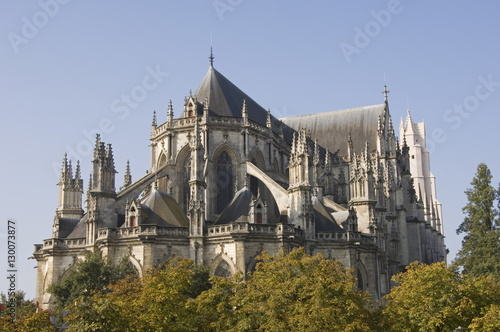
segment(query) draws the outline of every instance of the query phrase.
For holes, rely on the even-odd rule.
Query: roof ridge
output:
[[[316,117],[322,115],[328,115],[334,113],[345,111],[351,111],[363,109],[376,108],[381,107],[385,107],[385,103],[379,104],[378,104],[363,106],[351,108],[336,110],[320,112],[309,114],[307,114],[292,116],[281,119],[288,119],[306,117]]]

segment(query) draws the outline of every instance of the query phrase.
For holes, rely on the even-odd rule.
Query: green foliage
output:
[[[5,316],[0,318],[0,332],[52,332],[55,330],[53,325],[50,320],[50,316],[53,315],[53,312],[40,310],[39,312],[30,312],[23,315],[19,317],[13,323],[9,318]]]
[[[500,318],[498,312],[500,300],[500,284],[491,276],[465,277],[456,270],[441,263],[430,265],[411,264],[406,271],[395,276],[393,280],[398,284],[384,299],[385,303],[378,308],[369,294],[356,289],[353,273],[337,261],[324,259],[321,255],[308,256],[302,248],[285,255],[270,256],[264,253],[257,258],[260,262],[246,280],[240,272],[231,278],[209,277],[207,268],[185,259],[173,259],[162,269],[148,271],[142,279],[130,276],[105,287],[106,291],[96,290],[89,296],[80,296],[75,300],[70,313],[65,319],[69,326],[68,331],[134,331],[196,331],[200,332],[225,331],[235,332],[244,331],[452,331],[462,328],[478,331],[496,331],[500,325]],[[34,321],[33,326],[44,327],[48,319],[27,316],[27,320],[16,324],[28,324],[28,319]]]
[[[472,332],[496,332],[500,331],[500,304],[491,304],[485,311],[484,315],[480,317],[474,318],[470,327]]]
[[[88,253],[83,261],[76,262],[74,266],[70,268],[65,277],[60,281],[49,286],[47,291],[55,296],[55,303],[57,308],[62,309],[66,308],[72,304],[79,296],[89,296],[95,291],[99,291],[104,292],[109,284],[113,283],[129,274],[135,274],[135,270],[125,257],[121,261],[117,266],[114,266],[104,258],[99,250],[96,249],[92,252]]]
[[[163,269],[154,271],[145,277],[143,290],[138,302],[138,306],[141,313],[140,318],[142,325],[143,331],[185,331],[191,319],[186,309],[186,305],[189,300],[196,297],[202,292],[206,290],[210,287],[208,270],[204,267],[195,265],[193,261],[185,259],[174,259],[167,264]]]
[[[497,192],[491,185],[492,174],[486,165],[482,163],[478,165],[477,172],[471,183],[472,188],[465,190],[468,201],[467,205],[463,209],[465,216],[464,220],[457,230],[457,234],[465,234],[462,244],[462,248],[458,253],[453,265],[462,268],[464,274],[474,277],[485,275],[491,275],[500,281],[500,231],[498,228],[498,212],[494,207],[495,200],[497,199]]]
[[[188,331],[192,320],[187,309],[187,302],[210,287],[208,270],[204,267],[195,265],[192,261],[184,259],[172,259],[164,268],[147,272],[143,279],[129,277],[119,281],[107,288],[109,292],[96,292],[90,297],[83,297],[79,298],[67,319],[70,327],[68,331],[180,331]]]
[[[370,296],[366,293],[356,290],[355,281],[352,272],[344,268],[340,262],[333,260],[325,260],[321,255],[309,256],[302,247],[288,254],[275,257],[264,254],[259,258],[262,262],[258,264],[255,271],[244,285],[237,290],[235,303],[236,308],[235,312],[237,323],[230,331],[246,331],[250,330],[281,331],[370,331]]]
[[[445,263],[437,263],[430,265],[420,265],[415,262],[408,266],[406,272],[396,275],[392,279],[400,285],[394,287],[386,297],[387,302],[382,312],[383,324],[386,330],[397,331],[454,331],[459,328],[473,327],[474,320],[478,324],[486,320],[485,315],[492,304],[500,303],[500,285],[490,276],[484,276],[476,278],[465,278],[456,271],[445,266]]]
[[[19,290],[16,291],[14,296],[15,300],[15,304],[16,312],[17,317],[22,317],[30,313],[34,313],[36,311],[36,307],[34,302],[30,300],[25,299],[25,292]],[[6,306],[9,301],[9,297],[4,293],[0,293],[0,304]],[[0,317],[6,316],[10,317],[7,309],[0,311]]]
[[[260,257],[262,261],[247,281],[240,272],[231,278],[209,277],[207,268],[195,265],[191,260],[179,259],[172,260],[164,269],[149,271],[142,280],[131,278],[122,280],[108,287],[108,293],[96,292],[90,297],[79,299],[68,317],[69,331],[257,331],[372,331],[371,300],[369,295],[355,289],[355,280],[351,272],[336,261],[326,260],[319,256],[309,257],[301,248],[289,254],[275,257],[264,254]]]
[[[71,312],[66,319],[69,326],[68,331],[75,331],[79,332],[90,331],[107,331],[111,332],[130,331],[140,331],[141,329],[136,327],[140,312],[138,306],[138,300],[142,290],[142,281],[138,278],[129,276],[109,286],[109,292],[105,293],[101,292],[95,292],[92,297],[81,297],[71,309]]]

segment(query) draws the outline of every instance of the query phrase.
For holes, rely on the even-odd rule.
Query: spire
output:
[[[92,175],[93,179],[93,183],[91,186],[92,190],[97,191],[109,192],[114,194],[115,190],[114,186],[115,176],[116,170],[115,169],[113,153],[112,149],[111,144],[106,144],[100,141],[100,137],[101,136],[97,135],[96,140],[96,146],[94,151],[93,170]]]
[[[382,92],[384,96],[384,102],[387,103],[388,99],[388,93],[391,92],[387,90],[387,85],[384,85],[384,90]]]
[[[129,186],[132,182],[132,178],[130,170],[130,164],[128,159],[127,161],[126,168],[124,178],[124,182],[123,187],[125,187]]]
[[[407,113],[403,128],[405,133],[412,134],[414,133],[413,128],[413,122],[410,111],[411,110],[407,109]]]
[[[100,145],[101,147],[100,140],[100,135],[98,134],[96,134],[96,137],[94,151],[94,160],[98,160],[100,155]]]
[[[156,111],[154,111],[153,114],[152,127],[155,127],[156,129],[157,125],[157,120]]]
[[[248,113],[246,99],[243,99],[242,113],[243,121],[244,119],[244,124],[247,125],[248,123]]]
[[[88,186],[87,195],[93,188],[93,177],[91,172],[89,179],[89,183]]]
[[[347,141],[348,149],[348,156],[349,160],[352,160],[353,158],[353,153],[354,151],[352,138],[350,133],[349,132],[348,139],[348,143]]]
[[[80,169],[80,160],[77,160],[76,162],[75,179],[75,184],[79,189],[83,189],[83,186],[82,173]]]
[[[267,126],[269,128],[271,128],[272,123],[271,120],[271,112],[269,108],[267,111],[266,127]]]
[[[325,170],[326,170],[330,171],[331,169],[331,164],[330,151],[328,150],[326,150],[325,155]]]
[[[68,166],[67,155],[65,152],[63,159],[61,170],[60,181],[60,183],[64,183],[67,177],[67,172]]]
[[[207,114],[208,114],[209,108],[209,98],[207,97],[205,97],[204,102],[203,112]]]
[[[293,132],[292,140],[291,153],[290,158],[294,158],[296,153],[297,141],[296,132]]]
[[[73,178],[72,169],[72,164],[71,160],[69,160],[67,170],[67,178],[70,182]]]
[[[213,67],[214,58],[213,54],[213,50],[211,46],[210,51],[210,57],[209,55],[210,66]]]
[[[403,136],[403,144],[401,150],[402,150],[402,154],[404,155],[408,154],[409,150],[409,148],[407,144],[406,137],[407,136]]]
[[[380,114],[378,117],[377,130],[379,137],[382,137],[384,132],[383,129],[382,117]]]
[[[107,144],[106,155],[106,159],[108,163],[108,164],[114,171],[114,160],[112,148],[111,144]]]
[[[392,117],[389,117],[389,129],[388,134],[392,136],[395,136],[394,128],[393,126]]]
[[[172,100],[170,100],[168,106],[167,116],[167,120],[170,125],[172,125],[173,117],[173,111]]]
[[[319,166],[320,160],[319,148],[318,144],[318,140],[316,137],[314,144],[313,162],[313,163],[315,166]]]
[[[64,154],[63,162],[59,184],[59,200],[58,207],[56,211],[56,218],[64,218],[81,219],[83,212],[81,203],[82,199],[82,190],[83,182],[80,177],[80,167],[79,162],[77,162],[76,171],[76,175],[73,179],[72,162],[67,158],[67,154]],[[58,231],[53,235],[58,238],[59,234]]]

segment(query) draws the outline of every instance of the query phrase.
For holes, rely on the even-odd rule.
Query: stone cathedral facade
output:
[[[312,255],[320,253],[326,258],[339,260],[354,271],[360,288],[368,290],[377,298],[389,292],[391,276],[413,261],[429,263],[446,260],[441,208],[436,196],[435,180],[430,171],[429,154],[426,149],[424,123],[413,123],[409,112],[405,122],[401,122],[399,143],[390,114],[386,88],[383,104],[279,119],[263,108],[214,68],[212,55],[209,69],[195,93],[186,97],[178,110],[170,102],[165,116],[153,116],[150,138],[151,160],[150,171],[134,182],[127,163],[122,190],[116,190],[113,148],[96,136],[92,174],[85,188],[78,163],[73,173],[72,162],[64,157],[59,184],[59,199],[51,237],[36,245],[34,255],[37,261],[37,301],[45,308],[50,307],[53,298],[45,291],[51,283],[62,279],[68,270],[89,251],[98,248],[113,262],[117,263],[125,255],[141,275],[150,267],[160,267],[173,257],[183,257],[208,266],[214,275],[229,276],[238,271],[246,273],[255,269],[256,258],[263,250],[271,254],[303,247]]]

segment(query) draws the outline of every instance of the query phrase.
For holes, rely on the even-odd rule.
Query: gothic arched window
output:
[[[357,270],[357,283],[358,289],[363,290],[364,290],[364,283],[362,274],[360,269],[358,267]]]
[[[216,209],[216,213],[220,214],[229,203],[232,199],[234,194],[233,183],[233,167],[231,159],[228,153],[224,150],[219,156],[217,160],[216,167],[216,181],[217,191],[216,195],[217,199]]]
[[[191,175],[191,157],[189,154],[188,156],[185,160],[183,168],[183,187],[182,185],[183,191],[183,208],[185,213],[187,213],[189,205],[190,195],[190,188],[189,183]]]
[[[229,264],[224,260],[222,260],[218,265],[215,270],[214,273],[215,276],[228,278],[232,276],[232,273]]]

